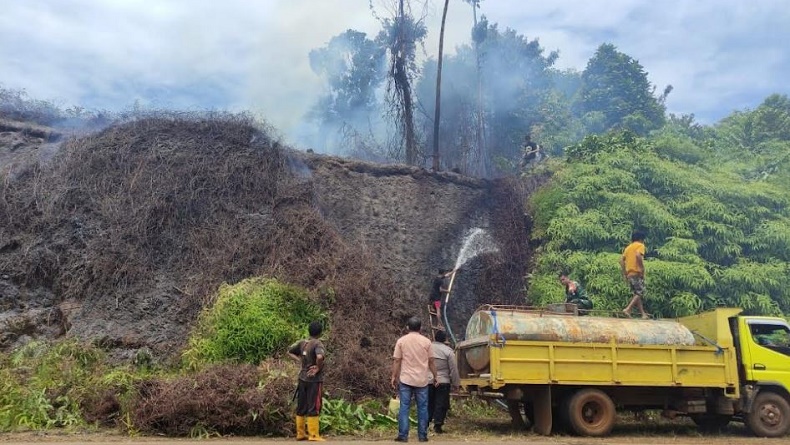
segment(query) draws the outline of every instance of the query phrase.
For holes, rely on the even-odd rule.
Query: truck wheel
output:
[[[732,416],[728,415],[712,414],[700,414],[698,415],[690,415],[691,420],[697,425],[699,431],[705,433],[718,433],[730,423]]]
[[[608,395],[602,391],[595,389],[583,389],[570,396],[567,403],[567,417],[569,425],[574,432],[583,436],[606,436],[610,432],[614,425],[616,412],[614,403]]]
[[[785,398],[776,393],[768,391],[761,391],[756,397],[753,404],[751,412],[747,414],[745,421],[750,430],[758,437],[780,437],[785,435],[790,427],[790,405]]]

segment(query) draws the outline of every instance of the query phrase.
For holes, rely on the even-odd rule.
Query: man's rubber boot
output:
[[[308,437],[305,430],[306,426],[305,417],[303,416],[296,416],[296,441],[308,440]]]
[[[325,441],[325,439],[320,436],[319,431],[319,416],[311,416],[306,418],[307,423],[308,437],[308,441]]]

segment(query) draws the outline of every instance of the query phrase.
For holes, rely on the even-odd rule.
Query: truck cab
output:
[[[739,375],[743,385],[744,405],[744,419],[747,424],[757,435],[773,437],[786,434],[790,428],[790,362],[790,324],[785,320],[773,317],[739,316],[731,320],[732,331],[738,345]]]
[[[740,335],[740,350],[742,370],[745,380],[765,384],[777,384],[784,388],[790,388],[790,325],[784,320],[771,317],[738,317],[737,321]]]

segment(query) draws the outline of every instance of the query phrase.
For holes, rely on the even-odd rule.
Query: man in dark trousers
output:
[[[435,340],[432,344],[432,349],[434,361],[436,369],[436,379],[433,385],[429,385],[429,399],[428,403],[429,417],[429,424],[432,420],[434,424],[434,431],[438,434],[444,433],[443,427],[450,404],[450,396],[451,390],[457,390],[460,386],[460,378],[457,366],[456,357],[452,348],[445,344],[446,340],[446,335],[444,331],[438,331],[434,334]]]
[[[300,341],[292,345],[288,351],[288,355],[293,359],[301,363],[296,397],[297,401],[296,420],[296,440],[324,441],[319,432],[319,417],[321,408],[323,373],[325,354],[325,349],[319,338],[323,330],[322,323],[315,321],[309,325],[309,339]],[[307,434],[305,434],[305,426],[307,426]]]
[[[442,318],[441,309],[444,298],[448,292],[447,278],[452,274],[452,270],[446,270],[439,267],[437,274],[433,279],[431,291],[430,295],[431,313],[435,313],[440,326]]]

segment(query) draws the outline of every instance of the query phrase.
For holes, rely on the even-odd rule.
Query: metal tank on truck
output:
[[[656,320],[648,322],[642,320],[632,319],[583,316],[539,310],[529,310],[509,308],[483,307],[474,313],[467,324],[465,335],[467,340],[494,335],[499,341],[522,340],[553,342],[584,343],[607,343],[641,345],[694,345],[695,338],[691,331],[680,323],[673,321]],[[468,364],[476,371],[482,371],[489,365],[487,347],[469,348],[464,351]]]

